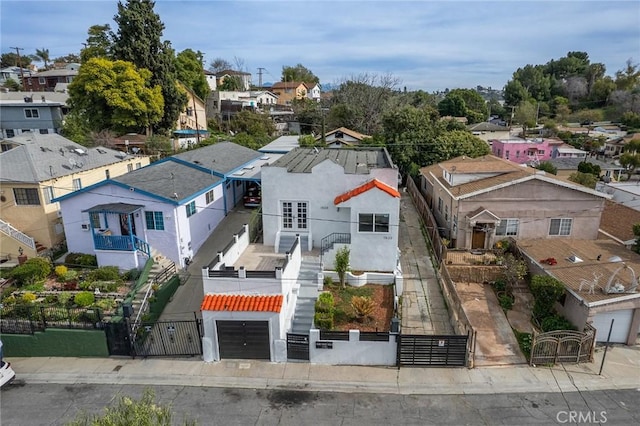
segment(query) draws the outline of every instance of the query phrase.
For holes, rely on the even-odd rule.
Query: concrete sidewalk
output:
[[[528,392],[561,392],[640,388],[640,347],[613,346],[608,351],[602,376],[598,373],[605,349],[598,348],[593,363],[576,365],[560,365],[552,367],[539,367],[519,366],[474,368],[406,368],[347,366],[331,366],[303,363],[274,363],[251,360],[235,360],[207,363],[197,359],[64,358],[8,358],[17,374],[17,379],[27,383],[168,385],[264,389],[292,389],[315,391],[409,394],[470,394]]]

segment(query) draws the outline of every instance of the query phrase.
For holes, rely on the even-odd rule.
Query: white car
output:
[[[2,387],[13,380],[15,377],[15,373],[11,366],[9,362],[1,361],[0,362],[0,387]]]

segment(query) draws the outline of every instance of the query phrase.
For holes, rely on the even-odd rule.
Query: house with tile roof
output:
[[[600,226],[600,238],[607,239],[611,239],[630,249],[636,244],[637,237],[633,232],[633,226],[640,223],[640,210],[637,210],[612,200],[607,200],[602,215]]]
[[[583,186],[557,178],[544,172],[508,161],[492,155],[473,158],[464,156],[422,168],[420,188],[437,221],[440,235],[449,240],[451,248],[472,249],[490,249],[496,241],[508,237],[515,239],[526,238],[559,239],[596,239],[605,200],[612,197]]]
[[[2,255],[12,254],[16,256],[20,247],[28,257],[35,256],[37,251],[52,247],[64,241],[65,235],[59,203],[55,199],[78,190],[143,167],[149,164],[149,158],[145,156],[136,156],[103,147],[85,147],[56,134],[43,134],[27,132],[12,138],[2,140],[0,158],[0,207]]]
[[[398,172],[385,148],[338,149],[296,148],[262,169],[263,229],[265,245],[273,246],[277,252],[284,253],[296,236],[300,236],[302,246],[308,250],[321,249],[323,261],[329,270],[333,267],[335,251],[344,245],[350,249],[351,268],[355,270],[394,272],[398,258],[398,234],[399,212]]]
[[[606,342],[611,328],[611,342],[635,345],[640,331],[640,289],[638,285],[638,274],[640,274],[640,255],[611,240],[551,239],[535,239],[518,239],[517,246],[527,263],[531,274],[544,274],[555,278],[564,284],[566,292],[554,308],[569,320],[579,330],[583,330],[587,323],[596,328],[596,342]],[[545,262],[552,257],[556,262]]]
[[[242,199],[248,182],[259,180],[260,165],[267,161],[261,153],[230,142],[222,142],[166,158],[124,175],[109,179],[56,199],[60,204],[69,251],[96,254],[99,265],[117,265],[123,270],[142,267],[152,251],[171,260],[180,267],[184,267],[200,248],[228,212]]]
[[[287,81],[283,82],[277,82],[272,85],[271,92],[275,94],[278,97],[277,102],[278,105],[283,105],[290,106],[294,99],[302,99],[308,97],[308,86],[303,82],[296,82]]]
[[[341,127],[325,133],[324,139],[328,148],[340,148],[346,146],[358,146],[365,138],[369,138],[370,136],[362,134],[344,127]],[[316,137],[317,142],[322,140],[322,135]]]

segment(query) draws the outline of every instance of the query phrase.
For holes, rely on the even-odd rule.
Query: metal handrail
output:
[[[351,244],[351,233],[333,233],[328,235],[321,239],[320,259],[322,264],[322,259],[324,254],[333,248],[335,244]]]
[[[35,244],[35,240],[22,232],[8,223],[0,219],[0,230],[7,235],[22,243],[29,248],[35,250],[36,246]]]

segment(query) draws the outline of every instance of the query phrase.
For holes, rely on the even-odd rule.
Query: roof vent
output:
[[[574,254],[568,258],[569,261],[573,263],[579,263],[583,262],[583,260]]]

